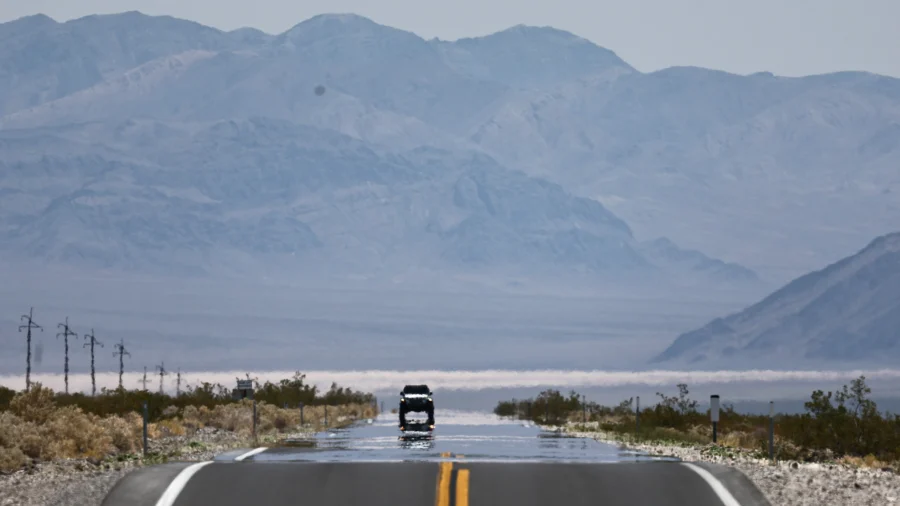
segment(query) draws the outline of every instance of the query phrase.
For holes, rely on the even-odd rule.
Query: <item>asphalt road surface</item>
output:
[[[489,415],[437,412],[438,426],[432,435],[401,435],[391,414],[345,430],[325,432],[275,448],[245,449],[217,456],[214,461],[197,463],[173,463],[137,470],[121,480],[104,501],[104,506],[296,505],[439,506],[501,505],[708,506],[770,506],[745,476],[729,468],[658,459],[627,452],[589,440],[563,437],[526,424],[503,421]]]

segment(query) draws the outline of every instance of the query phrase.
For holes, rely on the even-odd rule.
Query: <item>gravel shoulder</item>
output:
[[[705,446],[681,446],[659,442],[625,442],[611,434],[600,432],[578,432],[567,430],[567,434],[578,437],[588,437],[605,443],[617,445],[625,449],[654,455],[675,457],[687,461],[708,462],[730,466],[739,470],[754,482],[773,506],[883,506],[900,505],[900,477],[891,470],[860,468],[838,463],[827,464],[784,461],[773,463],[765,459],[756,458],[748,452],[733,450],[711,445]]]
[[[34,464],[31,468],[6,475],[0,475],[0,506],[99,506],[111,488],[124,476],[138,468],[159,463],[164,455],[170,460],[187,461],[202,461],[212,459],[215,455],[237,448],[254,446],[249,438],[231,432],[209,428],[204,428],[189,436],[168,437],[149,441],[149,458],[141,459],[137,456],[127,456],[114,461],[94,462],[79,459]],[[291,433],[289,437],[297,437],[311,432]]]

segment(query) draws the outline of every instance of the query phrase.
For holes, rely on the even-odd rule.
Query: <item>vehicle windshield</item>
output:
[[[429,394],[429,390],[427,385],[413,385],[411,386],[406,386],[403,391],[404,394]]]

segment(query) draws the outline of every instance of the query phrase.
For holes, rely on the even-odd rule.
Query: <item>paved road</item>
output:
[[[445,453],[464,454],[467,461],[560,462],[613,462],[654,459],[586,438],[574,438],[543,431],[533,424],[501,419],[491,414],[450,410],[437,410],[438,425],[431,437],[412,434],[402,436],[398,429],[396,415],[384,415],[375,420],[343,430],[335,430],[319,433],[312,438],[299,440],[279,448],[272,448],[251,458],[256,461],[308,461],[327,462],[402,461],[442,460]],[[218,460],[231,460],[246,451],[242,450],[221,455]]]
[[[306,442],[287,447],[230,452],[205,463],[173,463],[139,470],[123,478],[104,501],[104,506],[297,505],[436,506],[502,505],[707,506],[769,506],[745,476],[728,468],[649,459],[645,456],[623,453],[607,445],[542,433],[536,428],[477,417],[464,424],[464,415],[456,417],[456,423],[442,424],[431,439],[413,441],[401,439],[392,418],[388,417],[347,430],[323,433]],[[453,421],[454,417],[446,412],[440,420]]]

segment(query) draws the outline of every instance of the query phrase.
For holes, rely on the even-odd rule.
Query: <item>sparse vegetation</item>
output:
[[[875,402],[870,399],[871,389],[866,385],[865,377],[860,377],[836,392],[814,391],[805,406],[807,413],[775,415],[775,458],[807,461],[832,461],[837,460],[874,465],[900,462],[900,415],[879,412]],[[708,410],[697,411],[697,402],[691,399],[687,385],[679,383],[677,396],[657,393],[660,400],[656,405],[645,407],[640,411],[640,432],[637,428],[633,399],[626,400],[613,408],[592,403],[583,405],[578,394],[572,391],[567,398],[552,390],[547,390],[534,399],[499,402],[494,413],[551,425],[560,425],[571,422],[576,424],[576,429],[599,430],[629,441],[655,441],[678,445],[710,444],[712,436]],[[754,452],[763,457],[768,455],[768,416],[736,413],[733,406],[725,404],[721,409],[718,430],[718,445],[725,451],[731,448]],[[579,427],[585,407],[590,427]]]
[[[176,397],[143,391],[105,390],[93,397],[77,394],[58,394],[36,382],[29,392],[16,393],[6,402],[0,390],[0,472],[14,471],[35,462],[63,459],[85,459],[97,463],[107,460],[121,461],[134,458],[142,452],[143,419],[141,413],[143,401],[149,404],[148,437],[152,440],[169,437],[188,436],[208,427],[250,438],[252,433],[252,400],[244,399],[236,402],[231,399],[231,392],[220,385],[203,384]],[[277,434],[288,431],[323,429],[326,405],[331,427],[376,414],[373,396],[333,385],[329,391],[320,394],[315,387],[304,383],[305,376],[298,373],[294,377],[275,384],[265,382],[256,393],[258,418],[257,435],[264,441],[275,440]],[[147,454],[145,462],[165,461],[171,455]],[[304,426],[300,427],[299,401],[304,403]]]
[[[182,410],[189,406],[213,408],[217,406],[232,404],[231,390],[224,385],[204,382],[194,386],[188,386],[178,397],[152,391],[116,389],[101,389],[95,397],[81,393],[56,393],[52,395],[56,406],[76,406],[84,412],[104,417],[142,411],[143,402],[147,402],[149,419],[154,422],[164,418],[166,409]],[[278,406],[296,408],[302,403],[306,406],[365,404],[374,403],[373,394],[358,392],[333,384],[328,391],[320,392],[317,387],[306,383],[306,375],[296,372],[292,378],[284,379],[274,383],[269,381],[262,383],[254,379],[254,396],[259,402]],[[8,408],[8,403],[4,406],[4,392],[0,389],[0,412]]]

